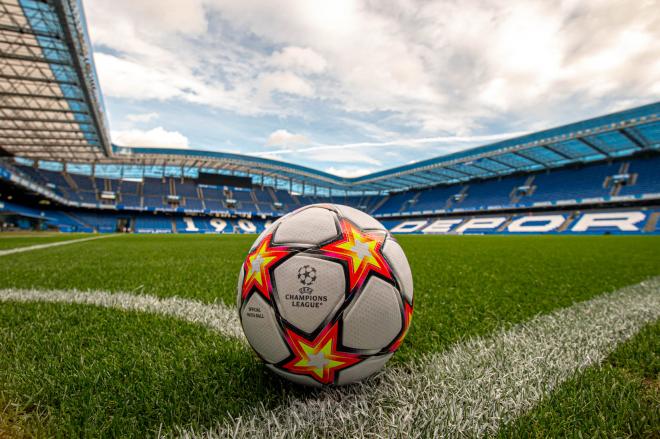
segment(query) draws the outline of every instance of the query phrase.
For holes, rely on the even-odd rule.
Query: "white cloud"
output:
[[[120,98],[149,100],[150,99],[164,100],[184,96],[183,89],[190,85],[187,79],[178,77],[165,66],[161,69],[152,68],[141,63],[97,51],[95,55],[95,62],[97,67],[99,78],[102,84],[104,93],[109,96]]]
[[[357,177],[369,174],[375,171],[375,168],[344,168],[328,167],[325,171],[329,173],[343,177],[350,178]]]
[[[299,134],[295,134],[290,132],[285,129],[278,129],[270,134],[264,146],[277,146],[282,147],[293,150],[310,143],[309,139],[305,135]]]
[[[327,151],[352,150],[359,160],[373,159],[375,148],[401,152],[400,161],[473,146],[482,134],[552,126],[618,109],[629,103],[640,104],[660,98],[660,10],[653,1],[626,2],[618,0],[559,0],[555,2],[468,0],[459,2],[399,0],[383,3],[360,0],[283,0],[275,3],[261,0],[201,0],[181,1],[85,0],[91,35],[96,46],[97,67],[103,92],[116,99],[189,102],[201,105],[200,112],[218,108],[243,116],[271,117],[267,124],[294,116],[303,122],[309,137],[330,139],[323,145],[310,143],[295,149],[308,151],[310,160],[329,159]],[[332,142],[331,132],[355,134],[356,142]],[[266,154],[288,155],[291,148],[283,145],[283,150]]]
[[[528,133],[525,131],[517,132],[499,133],[486,135],[466,136],[441,136],[417,138],[404,138],[392,139],[384,141],[370,141],[340,144],[315,144],[306,148],[297,148],[295,152],[340,151],[353,150],[380,149],[390,147],[409,149],[426,149],[430,147],[442,145],[446,147],[445,152],[463,149],[466,145],[475,145],[489,143],[521,136]],[[265,152],[260,154],[288,154],[294,152],[290,147],[282,150]],[[283,131],[282,136],[288,135],[294,136],[284,130],[278,130],[270,136]],[[267,146],[278,145],[285,145],[282,143],[268,142]]]
[[[126,115],[126,119],[130,122],[143,123],[147,123],[156,119],[159,117],[158,113],[152,112],[147,113],[142,113],[130,114]]]
[[[314,92],[313,86],[308,81],[293,73],[282,71],[277,71],[260,74],[257,80],[258,80],[259,88],[261,92],[269,93],[275,91],[288,94],[309,97],[313,96]]]
[[[270,62],[275,66],[281,69],[291,69],[307,73],[320,73],[324,71],[327,65],[326,60],[312,49],[292,46],[288,46],[281,50],[274,53],[271,57]]]
[[[157,127],[146,131],[137,129],[112,131],[111,135],[113,142],[121,146],[146,147],[181,148],[189,148],[189,141],[186,136],[177,131],[168,131],[162,127]]]

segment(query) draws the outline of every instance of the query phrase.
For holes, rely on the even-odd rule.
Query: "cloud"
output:
[[[285,129],[278,129],[270,134],[264,146],[278,146],[293,150],[310,143],[309,139],[305,135],[299,134],[295,134],[290,132]]]
[[[375,171],[375,168],[343,168],[329,167],[325,169],[325,171],[332,174],[337,175],[341,177],[350,178],[357,177],[369,174]]]
[[[288,46],[281,50],[273,53],[270,60],[271,64],[281,69],[290,69],[306,73],[320,73],[324,71],[327,65],[326,60],[312,49],[292,46]]]
[[[498,133],[486,135],[464,136],[444,136],[413,138],[404,138],[392,139],[385,141],[370,141],[340,144],[318,144],[305,148],[298,148],[295,152],[304,152],[348,150],[356,150],[374,148],[381,148],[389,147],[423,149],[436,145],[446,145],[451,149],[463,149],[465,144],[471,145],[488,143],[518,137],[528,133],[525,131],[518,132]],[[293,152],[290,148],[281,150],[262,153],[263,154],[287,154]],[[292,135],[284,130],[278,130],[287,134]],[[272,143],[269,145],[282,145],[279,143]]]
[[[126,119],[131,122],[143,123],[147,123],[156,119],[159,117],[158,113],[152,112],[148,112],[150,113],[146,113],[130,114],[126,115]]]
[[[275,91],[288,94],[309,97],[314,96],[314,89],[310,82],[291,72],[278,71],[260,74],[257,80],[259,85],[259,88],[262,93],[269,93]]]
[[[273,126],[302,127],[310,138],[325,140],[323,144],[310,143],[302,147],[313,162],[329,151],[355,151],[356,157],[384,156],[386,152],[398,151],[401,164],[411,158],[422,159],[438,153],[467,148],[495,133],[517,132],[556,125],[660,99],[660,10],[653,1],[625,2],[617,0],[559,0],[555,2],[468,0],[459,2],[399,0],[383,3],[360,0],[283,0],[275,3],[261,0],[201,0],[181,1],[85,0],[102,90],[107,96],[121,100],[149,102],[157,112],[157,105],[165,101],[193,103],[206,113],[218,109],[246,119],[239,126],[260,122],[264,130],[253,137],[264,138]],[[283,146],[281,151],[266,153],[286,157],[292,149]],[[264,147],[257,140],[247,151]],[[213,139],[211,129],[199,137]],[[234,138],[235,143],[245,145],[244,139]]]
[[[97,67],[99,78],[102,84],[104,93],[109,96],[120,98],[148,100],[152,99],[163,100],[184,96],[184,90],[192,84],[185,78],[179,77],[165,68],[152,68],[141,63],[97,51],[95,55],[95,62]]]
[[[177,131],[168,131],[162,127],[157,127],[146,131],[138,129],[112,131],[111,135],[113,142],[121,146],[144,147],[179,148],[189,148],[189,141],[186,136]]]

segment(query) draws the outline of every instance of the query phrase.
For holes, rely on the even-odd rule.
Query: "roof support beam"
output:
[[[430,181],[434,184],[440,184],[446,181],[448,177],[445,175],[434,172],[428,170],[424,170],[426,171],[423,171],[423,175],[427,176]]]
[[[498,172],[492,170],[487,168],[485,168],[482,166],[480,166],[474,162],[473,162],[468,165],[465,166],[471,166],[485,171],[490,175],[487,175],[487,177],[491,176],[495,176],[499,175]]]
[[[631,135],[625,128],[617,131],[629,140],[635,145],[641,149],[645,149],[649,147],[646,145],[635,136]]]
[[[2,135],[4,131],[13,132],[48,133],[77,133],[82,135],[86,134],[90,135],[95,136],[95,133],[86,131],[83,131],[79,129],[66,129],[58,128],[54,129],[44,128],[36,128],[14,127],[0,127],[0,135]]]
[[[402,180],[406,182],[409,182],[416,185],[420,184],[420,181],[416,180],[413,179],[413,176],[409,175],[404,175],[400,176],[392,177],[392,180]]]
[[[12,121],[36,123],[53,123],[71,125],[92,125],[91,121],[80,121],[73,119],[48,119],[36,118],[14,117],[9,116],[4,120],[0,120],[0,123],[8,121]]]
[[[41,136],[29,135],[20,135],[18,136],[13,133],[4,134],[0,129],[0,143],[2,143],[6,140],[14,142],[33,141],[41,141],[45,142],[62,140],[71,141],[77,141],[96,142],[99,140],[95,138],[87,138],[82,132],[77,135],[71,135],[71,133],[63,133],[59,136],[50,134],[50,135]]]
[[[446,169],[452,172],[454,172],[470,178],[477,176],[464,171],[461,171],[452,167],[447,166]]]
[[[40,31],[36,31],[29,27],[12,26],[4,24],[0,24],[0,30],[20,34],[29,34],[27,35],[46,37],[55,39],[61,37],[55,33],[51,33]]]
[[[424,184],[429,183],[433,183],[434,180],[424,176],[423,173],[415,172],[417,173],[410,173],[405,175],[409,181],[410,180],[415,181],[419,184],[420,183]]]
[[[481,160],[487,161],[490,160],[509,169],[515,170],[516,168],[510,164],[502,162],[497,160],[492,157],[486,157]]]
[[[487,158],[489,159],[487,160],[491,160],[499,164],[507,167],[516,171],[521,170],[521,168],[516,167],[508,163],[501,161],[501,159],[499,159],[493,156],[491,156]]]
[[[442,173],[437,172],[438,169],[434,170],[429,170],[425,171],[425,172],[438,176],[441,180],[436,183],[441,184],[448,184],[452,181],[457,180],[458,178],[454,176],[450,176]]]
[[[530,157],[522,153],[525,151],[511,151],[510,153],[514,155],[516,155],[532,162],[540,165],[547,169],[548,165],[548,164],[545,163]]]
[[[18,76],[14,75],[0,74],[0,78],[9,80],[13,80],[29,82],[35,82],[60,85],[61,84],[77,86],[80,85],[76,82],[64,80],[59,80],[47,78],[42,78],[30,76]]]
[[[552,144],[547,144],[542,146],[544,147],[555,153],[565,159],[572,160],[573,160],[573,158],[567,155],[553,146]]]
[[[599,153],[606,156],[606,157],[611,158],[610,154],[604,150],[597,146],[592,142],[586,139],[586,137],[578,137],[576,139],[594,150]]]
[[[0,27],[0,42],[8,45],[39,50],[40,51],[42,50],[42,46],[38,44],[38,39],[34,38],[33,40],[28,41],[23,37],[29,32],[19,32],[7,30],[8,29]],[[48,46],[48,50],[64,53],[68,53],[65,48],[55,47],[59,44],[62,44],[58,38],[39,35],[43,38],[49,38],[52,42]]]
[[[65,108],[51,108],[30,106],[26,106],[4,105],[0,101],[0,110],[22,111],[45,112],[67,113],[76,114],[89,115],[89,112],[85,111],[76,110]]]
[[[76,146],[84,146],[90,148],[98,148],[98,146],[90,142],[96,142],[96,140],[90,141],[83,139],[68,140],[46,139],[25,139],[30,141],[21,142],[20,139],[11,139],[10,143],[4,140],[0,140],[0,145],[7,146],[23,147],[34,146],[38,147],[44,150],[59,146],[65,147]]]
[[[23,55],[19,55],[6,53],[3,53],[2,56],[3,58],[29,62],[34,63],[40,63],[52,65],[61,65],[71,67],[71,62],[63,61],[62,60],[43,57],[44,58]]]
[[[37,98],[42,99],[62,101],[74,101],[81,102],[85,103],[84,99],[72,97],[59,96],[51,95],[43,95],[26,93],[8,92],[0,92],[0,97],[20,97],[29,99],[33,99]]]

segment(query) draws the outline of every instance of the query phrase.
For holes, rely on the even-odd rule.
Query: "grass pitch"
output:
[[[76,234],[59,234],[39,235],[9,234],[9,236],[0,235],[0,251],[5,250],[52,243],[72,240],[82,238],[90,237],[92,235]]]
[[[270,375],[245,347],[200,327],[162,317],[75,305],[0,303],[0,431],[12,435],[79,435],[142,436],[169,432],[176,427],[201,429],[229,416],[238,416],[257,403],[273,408],[283,396],[304,392]],[[440,352],[456,342],[493,331],[660,274],[660,237],[645,237],[472,237],[400,236],[400,240],[413,270],[415,285],[415,314],[413,326],[399,353],[390,361],[394,367],[422,354]],[[7,256],[0,260],[0,288],[24,288],[120,291],[234,304],[237,273],[254,236],[130,235]],[[562,410],[581,403],[580,397],[595,400],[601,395],[617,395],[606,388],[608,380],[589,380],[600,393],[579,394],[563,386],[536,410],[503,430],[506,435],[528,434],[552,435],[561,429]],[[624,421],[630,412],[654,420],[649,398],[657,397],[657,378],[655,386],[630,387],[627,395],[641,407],[635,412],[619,410]],[[637,359],[629,369],[644,370],[657,366],[657,345],[642,344],[642,355],[621,353]],[[600,412],[594,407],[591,418],[583,415],[570,426],[586,435],[603,426],[590,420]],[[6,248],[19,238],[0,239],[0,248]],[[612,432],[623,432],[618,421]],[[558,397],[561,408],[551,402]]]

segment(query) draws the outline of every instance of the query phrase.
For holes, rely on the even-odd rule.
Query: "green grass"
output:
[[[532,411],[501,431],[500,437],[567,437],[574,436],[579,432],[585,437],[599,437],[603,438],[620,437],[660,437],[660,321],[645,328],[632,339],[618,347],[601,367],[590,368],[565,383],[554,393]]]
[[[523,321],[533,316],[631,284],[660,273],[660,237],[475,237],[403,236],[398,238],[407,254],[414,274],[415,288],[415,324],[395,361],[405,360],[416,352],[437,351],[463,338],[484,334],[504,325]],[[255,236],[162,235],[152,236],[129,235],[12,256],[0,268],[0,287],[33,287],[55,289],[96,289],[145,293],[163,296],[179,296],[209,301],[221,300],[228,304],[234,304],[237,272]]]
[[[141,435],[177,424],[207,425],[210,420],[241,412],[256,400],[274,405],[278,396],[295,390],[267,373],[252,354],[199,328],[164,318],[74,306],[36,305],[1,305],[0,343],[12,360],[0,360],[0,404],[16,404],[11,422],[34,433],[69,435]],[[474,237],[404,236],[398,238],[410,260],[415,282],[415,315],[412,331],[391,363],[400,363],[422,353],[441,351],[452,343],[525,320],[535,316],[660,274],[660,237],[571,236],[521,237]],[[153,236],[128,235],[4,257],[0,266],[0,287],[125,291],[234,303],[237,273],[254,236],[163,235]],[[111,421],[85,417],[98,410],[112,413]],[[198,362],[189,366],[184,360],[191,357]],[[639,359],[640,367],[648,362],[646,358]],[[84,364],[78,364],[81,358],[89,358]]]
[[[76,234],[45,235],[43,236],[37,235],[33,236],[13,235],[4,235],[0,234],[0,250],[4,250],[28,246],[44,244],[82,238],[91,236],[90,235]]]
[[[205,425],[228,414],[235,415],[260,401],[273,403],[287,385],[264,371],[248,349],[237,341],[228,341],[201,327],[154,315],[122,312],[78,305],[40,304],[5,304],[0,306],[0,435],[59,436],[65,437],[130,436],[153,435],[161,429],[165,432],[175,425]]]

